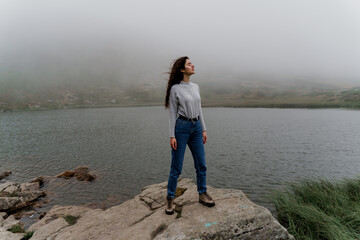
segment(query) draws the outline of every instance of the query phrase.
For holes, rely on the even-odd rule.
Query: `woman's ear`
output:
[[[182,69],[179,71],[184,72],[185,72],[185,69]]]

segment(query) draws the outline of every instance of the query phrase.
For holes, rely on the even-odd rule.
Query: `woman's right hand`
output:
[[[173,148],[175,150],[177,150],[177,142],[175,137],[171,137],[170,140],[170,144],[172,149]]]

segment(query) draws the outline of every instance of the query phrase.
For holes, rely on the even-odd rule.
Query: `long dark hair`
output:
[[[172,65],[171,69],[169,73],[170,74],[167,87],[165,102],[165,108],[168,108],[169,106],[169,100],[171,87],[176,84],[179,84],[183,79],[183,72],[181,72],[182,69],[186,69],[185,68],[186,59],[189,59],[186,55],[175,60]]]

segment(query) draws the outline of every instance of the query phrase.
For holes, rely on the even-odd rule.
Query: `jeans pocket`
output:
[[[176,126],[185,126],[188,122],[185,120],[178,118],[176,121]]]
[[[186,133],[188,130],[189,126],[188,124],[189,122],[185,120],[179,119],[176,121],[175,130],[175,134],[178,133]]]

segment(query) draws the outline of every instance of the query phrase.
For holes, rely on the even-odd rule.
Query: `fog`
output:
[[[185,55],[189,56],[195,65],[196,75],[192,78],[200,83],[241,81],[255,79],[272,81],[277,80],[285,81],[302,80],[331,83],[360,85],[360,2],[356,0],[335,1],[331,0],[304,1],[286,0],[254,0],[226,1],[184,0],[180,1],[156,0],[151,1],[139,0],[104,1],[86,0],[71,1],[67,0],[42,1],[38,0],[0,0],[0,82],[18,81],[29,85],[39,83],[46,85],[62,84],[67,82],[83,84],[89,81],[98,82],[106,81],[122,84],[133,82],[156,82],[164,84],[171,63],[175,58]]]

